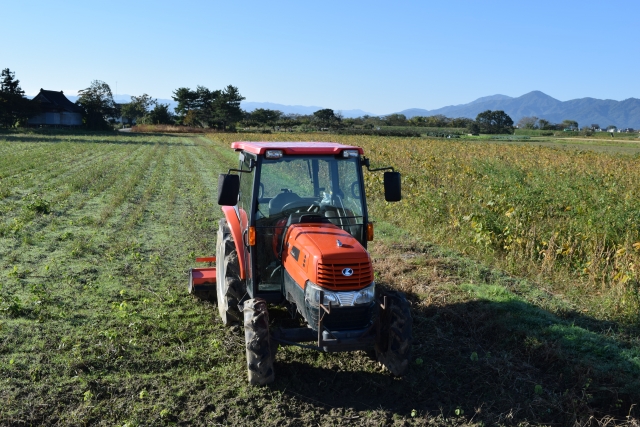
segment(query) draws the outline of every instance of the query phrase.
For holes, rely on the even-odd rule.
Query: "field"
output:
[[[533,144],[297,134],[125,134],[37,133],[0,135],[0,425],[460,425],[638,425],[640,394],[639,283],[640,216],[638,155],[547,147]],[[313,140],[319,138],[363,146],[376,167],[391,164],[403,173],[404,201],[390,205],[381,200],[382,175],[367,174],[368,201],[376,224],[376,243],[371,247],[378,284],[408,292],[414,318],[413,360],[408,376],[396,380],[361,353],[323,354],[300,348],[280,348],[275,365],[277,382],[264,388],[247,386],[243,332],[223,327],[214,304],[200,302],[186,294],[187,272],[196,255],[212,255],[220,210],[214,201],[218,174],[238,161],[228,144],[234,140]]]

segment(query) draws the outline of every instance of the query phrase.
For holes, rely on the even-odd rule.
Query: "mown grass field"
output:
[[[244,134],[178,135],[144,134],[97,135],[30,133],[0,135],[0,425],[505,425],[638,424],[640,393],[640,341],[638,337],[638,232],[637,157],[556,149],[527,145],[325,135],[320,138],[364,146],[374,165],[394,164],[404,175],[404,202],[392,205],[381,201],[382,175],[366,175],[371,213],[378,222],[376,243],[371,246],[378,284],[404,290],[410,297],[414,319],[413,362],[408,376],[394,379],[361,353],[323,354],[300,348],[280,348],[276,361],[276,383],[259,389],[246,385],[243,333],[222,327],[214,305],[197,301],[186,293],[187,271],[196,255],[213,254],[220,210],[215,203],[217,174],[235,163],[236,155],[227,146],[237,139],[314,140],[318,135],[268,135]]]

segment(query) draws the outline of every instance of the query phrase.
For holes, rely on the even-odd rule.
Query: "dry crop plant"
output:
[[[322,139],[363,146],[370,154],[373,164],[395,164],[403,174],[403,203],[392,206],[374,197],[378,192],[370,191],[372,209],[378,217],[413,231],[421,238],[438,243],[492,263],[512,274],[548,281],[547,288],[565,295],[582,309],[600,318],[613,318],[636,322],[640,305],[640,234],[637,225],[640,221],[640,170],[637,157],[522,145],[360,136],[323,135]],[[242,138],[269,140],[279,139],[300,140],[301,135],[242,135]],[[366,175],[368,190],[380,185],[378,175]],[[215,135],[218,140],[238,139],[238,135]],[[304,140],[313,140],[317,135],[303,135]]]

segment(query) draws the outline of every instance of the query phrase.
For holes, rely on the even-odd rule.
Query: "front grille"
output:
[[[327,314],[322,310],[324,327],[330,330],[355,330],[365,328],[371,324],[374,314],[375,304],[366,304],[368,305],[349,307],[331,307],[331,314]],[[318,309],[309,307],[309,323],[313,330],[317,330],[318,322]]]
[[[350,292],[346,291],[344,292],[340,292],[336,293],[336,294],[341,306],[352,306],[356,296],[357,292]]]
[[[373,282],[373,270],[370,262],[358,263],[326,264],[319,263],[317,274],[318,285],[329,288],[334,288],[361,287],[367,286]],[[354,273],[350,276],[343,275],[343,269],[352,269]]]

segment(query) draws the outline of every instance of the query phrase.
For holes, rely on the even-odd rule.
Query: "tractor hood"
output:
[[[285,242],[285,248],[283,252],[283,263],[285,268],[298,284],[304,288],[306,280],[327,288],[337,290],[353,290],[362,288],[369,285],[373,282],[373,270],[369,254],[361,244],[348,233],[335,225],[324,223],[310,223],[308,224],[297,224],[290,226]]]

